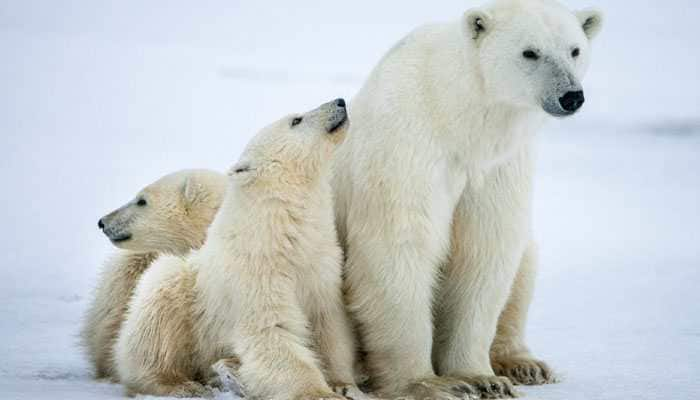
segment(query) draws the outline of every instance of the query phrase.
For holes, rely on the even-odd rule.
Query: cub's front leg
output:
[[[240,359],[240,366],[238,376],[246,394],[252,399],[306,399],[343,398],[334,393],[326,381],[315,353],[310,346],[313,338],[309,328],[310,322],[297,296],[297,289],[286,273],[278,273],[270,277],[261,278],[255,275],[242,276],[241,282],[247,282],[240,291],[242,295],[238,306],[242,317],[237,321],[232,340],[232,346]],[[254,291],[248,289],[256,279],[265,282],[274,282],[274,288],[268,287]]]
[[[355,384],[354,372],[356,344],[352,329],[346,309],[343,303],[342,290],[341,267],[340,262],[341,254],[338,249],[337,256],[328,256],[323,258],[319,267],[319,277],[315,277],[317,285],[309,292],[315,293],[315,298],[307,300],[312,327],[314,340],[322,363],[322,368],[327,381],[333,390],[339,394],[356,398],[349,393],[357,394],[361,393]]]
[[[188,267],[181,258],[169,257],[162,257],[153,264],[143,276],[136,289],[134,297],[130,303],[129,310],[115,346],[116,367],[120,380],[125,386],[129,395],[144,394],[178,397],[199,397],[212,395],[211,390],[195,380],[197,369],[194,362],[196,358],[192,316],[195,271]]]

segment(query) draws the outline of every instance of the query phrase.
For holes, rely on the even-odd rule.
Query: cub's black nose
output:
[[[339,98],[335,100],[335,104],[339,107],[345,107],[346,105],[345,100],[343,98]]]
[[[584,104],[585,100],[584,96],[583,91],[569,91],[562,97],[559,100],[561,107],[566,111],[572,112],[572,113],[576,111]]]
[[[104,229],[104,224],[101,218],[99,221],[98,219],[98,228],[100,229]]]

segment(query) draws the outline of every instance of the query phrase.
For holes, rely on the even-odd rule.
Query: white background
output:
[[[103,259],[113,249],[95,226],[99,217],[130,199],[138,189],[166,173],[191,166],[223,170],[233,163],[256,129],[286,113],[305,110],[336,97],[351,98],[384,51],[411,29],[423,23],[456,18],[475,3],[468,1],[359,1],[345,2],[277,1],[12,1],[0,0],[0,339],[0,399],[117,398],[123,396],[121,386],[91,381],[90,371],[76,343],[80,320]],[[595,5],[607,12],[604,30],[596,40],[590,73],[584,83],[587,101],[579,116],[551,122],[540,136],[538,175],[536,179],[536,232],[541,248],[541,268],[528,331],[534,353],[548,361],[565,378],[561,384],[522,389],[529,399],[689,399],[699,397],[700,347],[700,125],[700,4],[690,0],[598,2],[568,1],[572,9]]]

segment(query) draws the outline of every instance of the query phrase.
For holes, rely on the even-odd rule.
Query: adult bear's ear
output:
[[[575,14],[578,19],[585,34],[591,41],[599,32],[602,26],[603,18],[603,14],[600,10],[596,9],[586,9],[575,12]]]
[[[478,42],[486,33],[487,35],[492,28],[492,19],[490,15],[483,10],[477,8],[468,10],[464,13],[462,18],[463,30],[468,37]]]

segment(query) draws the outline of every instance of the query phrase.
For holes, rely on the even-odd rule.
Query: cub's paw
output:
[[[555,383],[558,381],[554,373],[551,369],[545,362],[526,356],[516,356],[514,357],[505,357],[492,360],[492,367],[496,375],[509,377],[511,381],[517,385],[539,385]]]
[[[491,375],[480,375],[476,376],[459,376],[457,378],[465,382],[476,389],[478,394],[477,398],[488,399],[515,398],[520,395],[515,389],[511,381],[507,377]]]
[[[229,390],[244,398],[245,394],[238,378],[238,371],[241,364],[239,359],[235,356],[233,357],[219,360],[211,366],[209,376],[207,382],[208,385],[223,391]]]
[[[183,391],[175,395],[175,397],[195,397],[214,398],[214,392],[211,388],[204,385],[198,382],[191,381],[186,383],[182,385]]]
[[[369,397],[359,389],[356,385],[352,384],[334,383],[330,384],[332,391],[346,399],[353,400],[362,400],[369,399]]]
[[[294,398],[296,400],[348,400],[341,395],[331,392],[317,391],[315,392],[310,392],[304,393]]]
[[[406,396],[401,398],[407,398],[415,400],[471,400],[479,398],[479,393],[476,388],[463,380],[455,378],[434,376],[417,381],[409,385],[406,391]]]
[[[210,388],[198,382],[192,381],[188,381],[179,384],[167,385],[159,385],[154,394],[160,396],[183,398],[201,397],[206,398],[214,398],[214,391]]]

